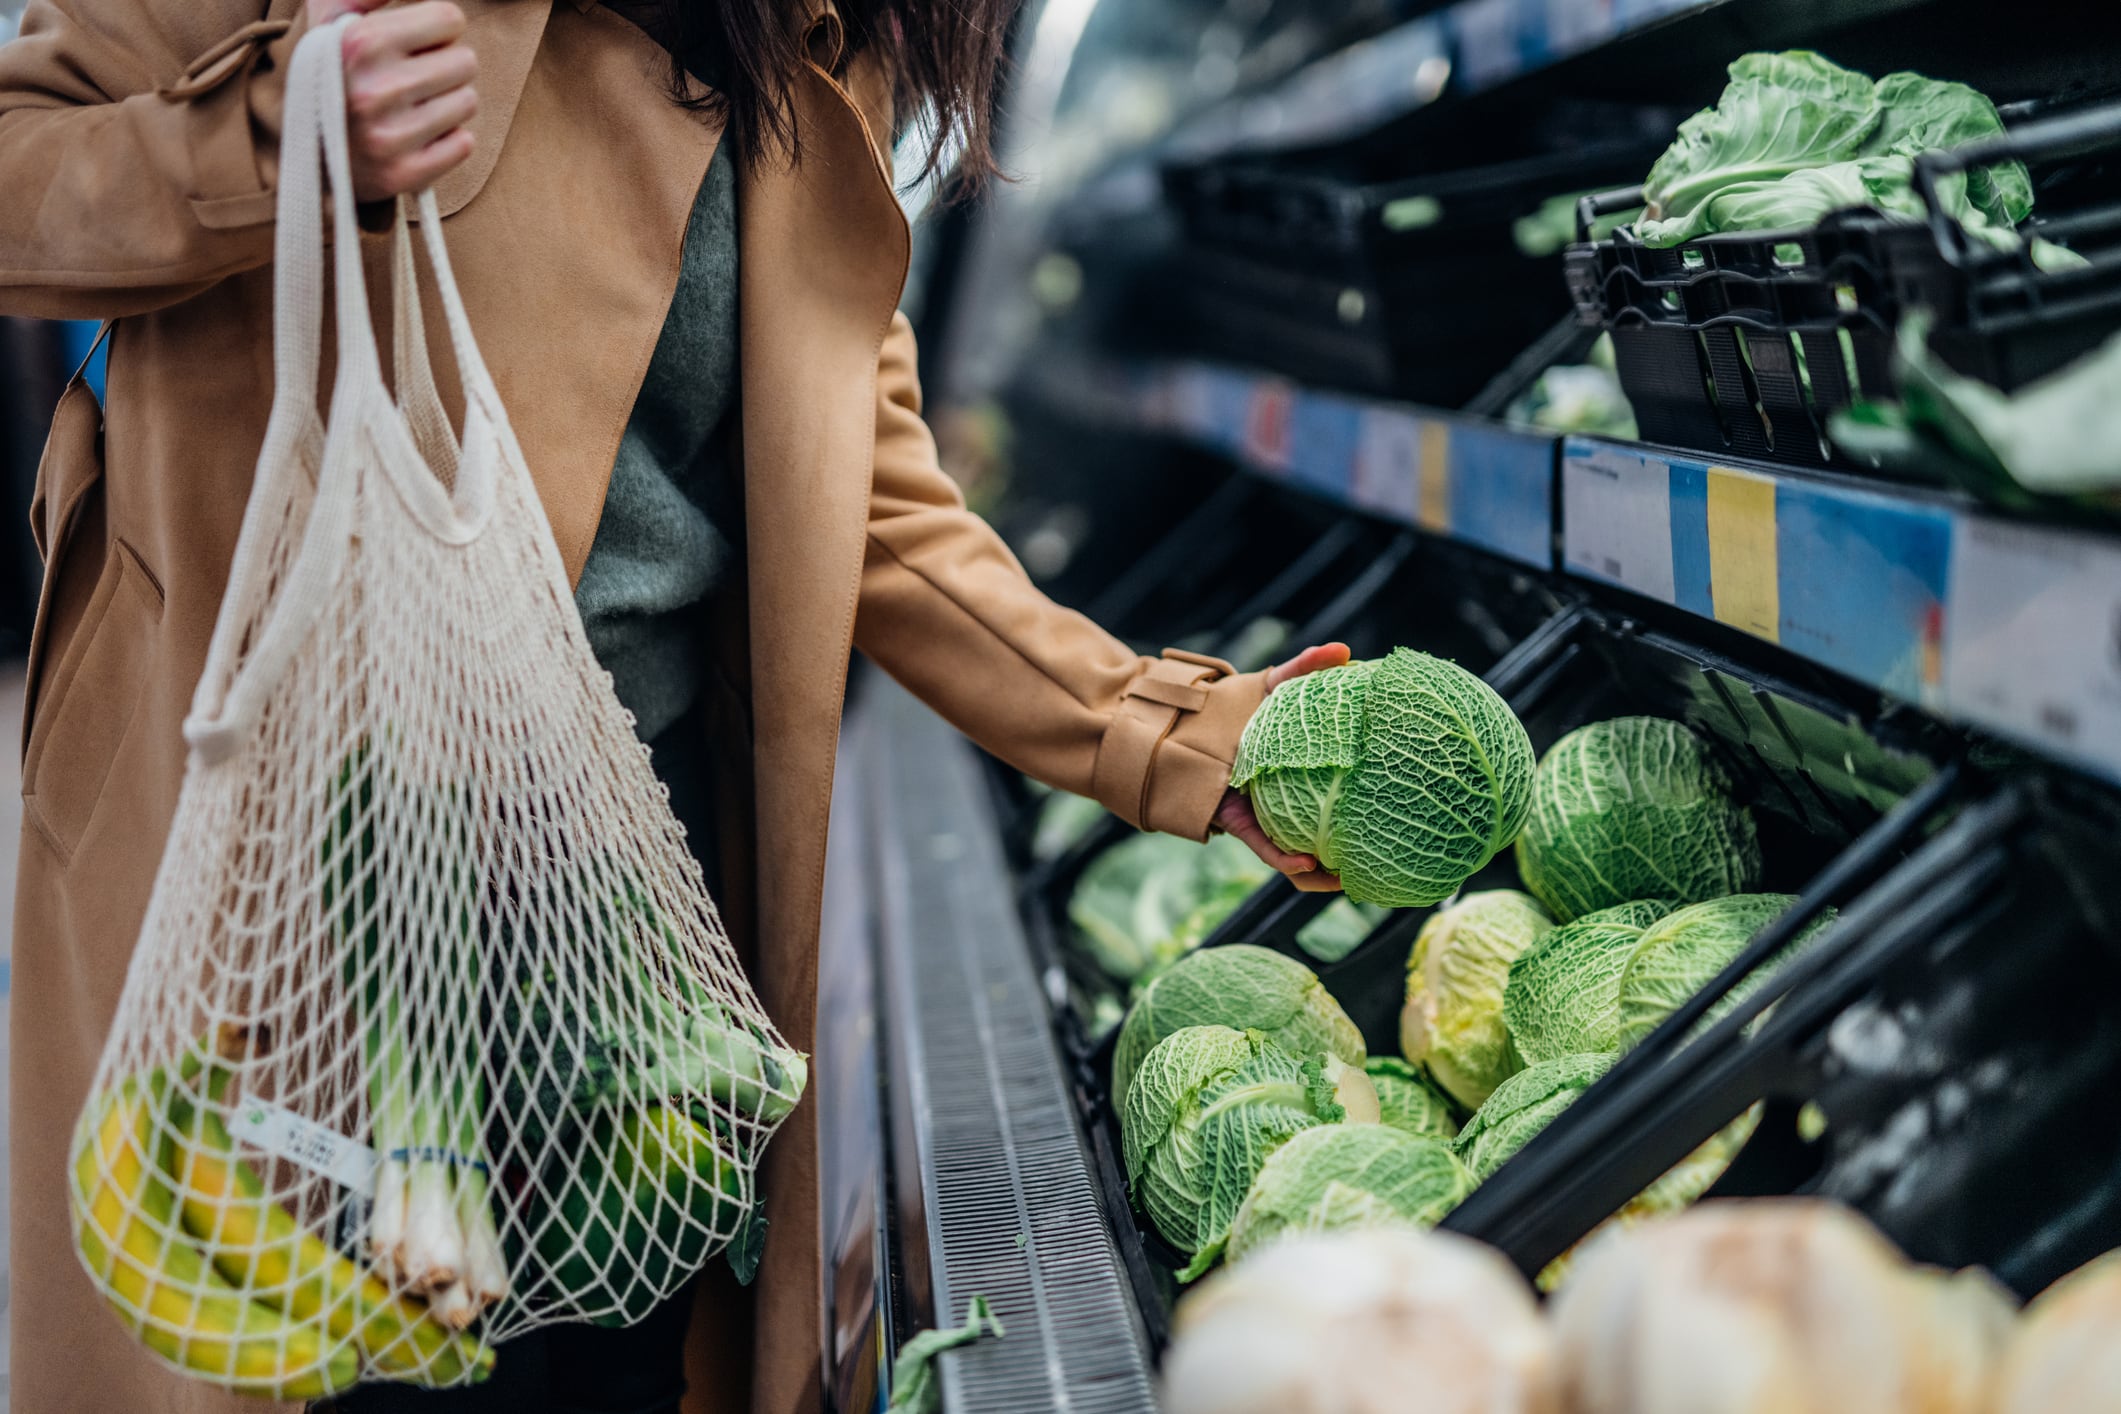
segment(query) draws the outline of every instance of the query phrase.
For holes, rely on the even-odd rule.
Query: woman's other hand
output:
[[[342,42],[354,188],[359,203],[379,201],[426,188],[471,156],[474,140],[467,125],[477,110],[475,56],[462,39],[467,25],[461,9],[449,0],[421,0],[407,4],[390,4],[388,0],[307,0],[311,22],[319,26],[352,12],[362,16],[346,28]]]
[[[1266,834],[1244,793],[1233,789],[1227,791],[1216,813],[1215,824],[1250,847],[1268,865],[1288,877],[1298,890],[1316,892],[1337,892],[1341,886],[1337,876],[1322,869],[1318,860],[1309,854],[1293,854],[1280,850]],[[1336,642],[1309,648],[1267,673],[1267,690],[1271,692],[1290,679],[1312,672],[1342,666],[1350,662],[1351,652],[1347,645]]]

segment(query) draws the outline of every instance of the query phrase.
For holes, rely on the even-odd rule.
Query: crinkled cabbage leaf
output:
[[[1330,1053],[1353,1066],[1363,1066],[1367,1053],[1360,1031],[1308,967],[1269,949],[1250,945],[1229,945],[1197,952],[1174,964],[1144,987],[1129,1010],[1115,1047],[1112,1083],[1113,1104],[1123,1109],[1134,1075],[1152,1048],[1172,1033],[1191,1026],[1216,1025],[1259,1032],[1296,1057]]]
[[[1620,1047],[1619,983],[1645,929],[1672,910],[1661,900],[1642,900],[1599,910],[1553,929],[1512,963],[1504,997],[1503,1017],[1515,1047],[1527,1064],[1538,1064],[1568,1055],[1615,1050]]]
[[[1724,778],[1691,730],[1679,723],[1656,717],[1625,717],[1594,723],[1562,737],[1541,761],[1533,782],[1530,812],[1516,846],[1520,872],[1528,888],[1563,921],[1639,899],[1664,898],[1681,905],[1751,889],[1759,878],[1760,856],[1751,813],[1731,799]]]
[[[1283,685],[1267,698],[1242,734],[1231,783],[1246,792],[1263,828],[1281,849],[1312,854],[1339,875],[1349,899],[1390,907],[1426,906],[1448,896],[1514,837],[1524,817],[1532,764],[1530,741],[1505,703],[1481,679],[1444,660],[1401,647],[1385,658],[1306,675]]]
[[[1756,934],[1797,901],[1793,894],[1759,893],[1718,898],[1675,911],[1645,929],[1621,977],[1618,994],[1621,1044],[1633,1047],[1733,961]],[[1711,1007],[1697,1029],[1706,1029],[1759,987],[1780,966],[1804,948],[1832,922],[1835,911],[1828,909]]]
[[[1295,1058],[1261,1033],[1220,1026],[1198,1026],[1175,1031],[1151,1049],[1134,1076],[1122,1112],[1122,1155],[1135,1198],[1166,1242],[1195,1259],[1190,1275],[1213,1262],[1250,1184],[1270,1154],[1299,1131],[1345,1118],[1322,1057]]]
[[[1231,1225],[1226,1252],[1233,1263],[1284,1235],[1383,1226],[1431,1227],[1459,1204],[1475,1185],[1471,1173],[1445,1142],[1410,1135],[1383,1125],[1326,1125],[1297,1134],[1266,1160]]]
[[[1418,1138],[1432,1138],[1447,1142],[1455,1138],[1459,1128],[1454,1103],[1425,1073],[1398,1057],[1372,1056],[1363,1067],[1377,1095],[1381,1124]]]

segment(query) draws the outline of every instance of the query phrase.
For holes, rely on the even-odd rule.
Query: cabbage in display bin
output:
[[[1223,1026],[1195,1026],[1176,1031],[1151,1049],[1129,1087],[1122,1118],[1123,1157],[1135,1198],[1165,1241],[1194,1259],[1181,1279],[1189,1279],[1212,1264],[1251,1182],[1270,1154],[1293,1135],[1320,1124],[1335,1123],[1366,1107],[1368,1120],[1375,1122],[1377,1102],[1362,1071],[1325,1056],[1295,1057],[1257,1031],[1242,1032]]]
[[[1364,1068],[1376,1092],[1380,1111],[1380,1123],[1416,1137],[1449,1141],[1455,1138],[1459,1128],[1453,1103],[1424,1073],[1398,1057],[1378,1056],[1368,1059]]]
[[[1481,679],[1444,660],[1400,647],[1385,658],[1312,673],[1287,682],[1270,695],[1245,728],[1231,782],[1246,793],[1266,833],[1281,849],[1313,855],[1340,877],[1349,899],[1389,907],[1427,906],[1447,897],[1517,835],[1527,809],[1533,762],[1529,739],[1505,703]]]
[[[1477,1109],[1503,1080],[1523,1067],[1503,1019],[1504,994],[1512,963],[1553,927],[1553,921],[1535,899],[1511,889],[1471,893],[1426,921],[1411,952],[1400,1029],[1403,1052],[1410,1062],[1421,1064],[1446,1092],[1468,1109]]]
[[[1731,799],[1726,781],[1691,730],[1679,723],[1655,717],[1626,717],[1595,723],[1564,736],[1541,760],[1532,784],[1530,808],[1517,843],[1517,862],[1526,885],[1563,923],[1599,910],[1642,899],[1668,899],[1678,906],[1753,889],[1760,878],[1760,854],[1751,813]]]
[[[1230,1228],[1227,1256],[1234,1263],[1276,1239],[1294,1233],[1397,1226],[1431,1227],[1459,1204],[1475,1185],[1471,1173],[1444,1142],[1411,1136],[1385,1125],[1323,1125],[1296,1135],[1273,1154],[1262,1167]]]
[[[1619,1049],[1621,1039],[1619,984],[1646,929],[1672,910],[1662,901],[1639,901],[1597,911],[1553,929],[1511,964],[1503,1007],[1505,1024],[1521,1058],[1530,1065],[1570,1055]]]
[[[1360,1032],[1311,970],[1293,959],[1254,945],[1229,945],[1191,954],[1151,981],[1130,1008],[1115,1048],[1112,1083],[1113,1106],[1123,1113],[1128,1086],[1150,1050],[1169,1035],[1186,1027],[1209,1025],[1259,1031],[1294,1056],[1330,1053],[1351,1066],[1363,1066],[1367,1054]]]
[[[1796,902],[1794,894],[1745,894],[1708,901],[1670,914],[1645,930],[1619,982],[1618,1001],[1621,1045],[1632,1046],[1651,1033],[1669,1015],[1702,988],[1739,955],[1751,938]],[[1699,1026],[1704,1029],[1733,1008],[1821,932],[1835,917],[1830,908],[1708,1010]]]
[[[1609,1069],[1617,1059],[1613,1053],[1594,1053],[1564,1057],[1531,1067],[1506,1080],[1463,1127],[1456,1142],[1456,1151],[1478,1180],[1484,1182]]]

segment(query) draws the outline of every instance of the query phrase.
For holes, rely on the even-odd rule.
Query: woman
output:
[[[270,255],[278,126],[287,56],[308,27],[357,9],[343,42],[358,199],[367,204],[434,184],[469,310],[531,466],[592,638],[689,821],[767,1007],[793,1044],[810,1050],[826,815],[848,649],[857,646],[981,743],[1036,777],[1097,798],[1133,823],[1198,838],[1220,824],[1308,887],[1335,887],[1312,860],[1275,851],[1226,782],[1238,732],[1272,682],[1346,658],[1334,644],[1261,676],[1185,654],[1147,660],[1040,596],[939,470],[920,412],[909,328],[895,313],[909,243],[884,152],[895,105],[933,104],[976,177],[988,166],[987,112],[1007,0],[729,0],[431,0],[380,9],[383,0],[32,0],[19,38],[0,57],[0,313],[112,320],[107,414],[77,385],[58,410],[33,514],[47,572],[30,668],[23,852],[14,958],[13,1315],[16,1406],[31,1411],[224,1410],[239,1402],[162,1370],[100,1307],[70,1254],[63,1158],[143,911],[184,764],[180,722],[204,657],[271,396]],[[509,1352],[509,1409],[666,1410],[690,1367],[689,1410],[820,1408],[814,1130],[804,1107],[772,1146],[764,1185],[772,1232],[753,1294],[704,1278],[697,1299],[616,1337],[583,1331]],[[478,1408],[448,1394],[419,1407]]]

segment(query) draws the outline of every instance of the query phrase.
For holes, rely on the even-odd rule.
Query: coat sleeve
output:
[[[18,38],[0,48],[0,254],[0,313],[60,318],[110,318],[168,306],[227,276],[269,261],[285,66],[306,23],[298,0],[30,0]]]
[[[995,532],[965,508],[959,489],[939,467],[932,437],[922,419],[911,326],[899,315],[882,345],[868,547],[856,622],[856,646],[984,748],[1045,783],[1094,798],[1136,826],[1204,840],[1228,782],[1238,736],[1265,693],[1264,674],[1236,675],[1226,663],[1185,653],[1144,659],[1080,615],[1059,607],[1038,591]]]

